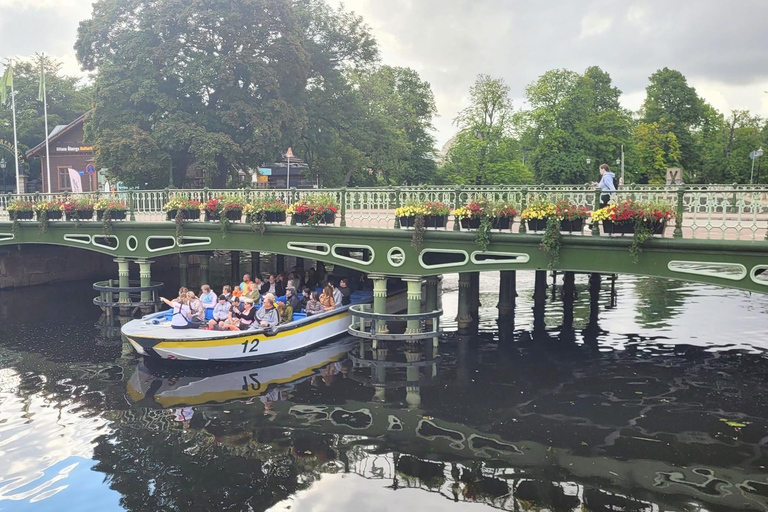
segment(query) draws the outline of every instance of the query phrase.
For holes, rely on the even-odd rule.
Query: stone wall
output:
[[[117,264],[113,261],[115,257],[86,250],[52,245],[21,245],[0,247],[0,290],[4,289],[39,285],[51,283],[85,280],[99,281],[109,279],[117,279]],[[158,277],[173,269],[177,275],[178,256],[168,256],[158,259],[152,267],[154,279],[156,270]],[[131,278],[138,279],[138,266],[131,263]]]

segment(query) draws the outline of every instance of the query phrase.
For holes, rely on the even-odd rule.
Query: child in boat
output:
[[[275,298],[271,293],[267,293],[264,297],[264,301],[261,309],[257,311],[255,317],[254,328],[276,327],[280,322],[277,310],[275,307]]]
[[[231,309],[231,306],[224,294],[219,295],[217,304],[213,307],[213,318],[208,323],[208,327],[212,330],[218,327],[220,323],[224,323],[228,320]]]
[[[308,297],[310,297],[305,307],[305,311],[308,316],[319,314],[324,312],[325,310],[319,300],[317,292],[313,290]]]
[[[216,306],[217,300],[217,295],[212,291],[210,286],[206,284],[201,286],[201,292],[200,299],[205,309],[212,309]]]

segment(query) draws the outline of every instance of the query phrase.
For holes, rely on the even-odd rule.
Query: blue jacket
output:
[[[601,179],[598,185],[603,191],[615,191],[616,189],[614,185],[614,177],[615,177],[614,173],[609,171],[604,174]]]

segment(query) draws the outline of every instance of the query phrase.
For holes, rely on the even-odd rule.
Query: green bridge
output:
[[[179,190],[131,191],[108,195],[104,192],[100,198],[115,197],[128,205],[127,220],[112,222],[108,230],[100,221],[49,221],[44,231],[38,221],[10,222],[6,208],[12,196],[0,197],[0,245],[47,244],[72,247],[113,255],[120,266],[120,275],[127,273],[128,262],[135,261],[142,267],[142,278],[149,282],[151,258],[179,254],[182,267],[188,253],[209,254],[215,250],[263,252],[311,259],[360,271],[377,276],[421,278],[442,274],[547,269],[593,273],[631,274],[688,280],[768,294],[768,187],[728,185],[694,186],[627,186],[615,194],[618,199],[665,200],[676,205],[677,216],[663,232],[644,243],[637,262],[633,262],[628,251],[633,237],[602,235],[599,226],[586,224],[582,232],[564,234],[558,262],[551,267],[549,255],[541,250],[542,233],[529,232],[518,217],[510,231],[493,231],[485,251],[476,242],[476,233],[463,231],[451,216],[445,229],[427,229],[417,250],[412,243],[413,230],[400,228],[393,210],[409,201],[439,201],[456,208],[476,199],[506,200],[522,209],[535,198],[566,199],[593,210],[599,204],[600,192],[584,186],[476,187],[409,187],[290,190]],[[203,201],[224,194],[238,194],[247,201],[266,198],[279,199],[289,204],[317,193],[332,196],[340,207],[334,225],[308,226],[292,225],[291,215],[283,224],[268,224],[262,227],[235,221],[224,231],[218,222],[186,221],[180,225],[166,219],[164,204],[178,195]],[[33,195],[20,196],[31,201],[67,199],[67,195]]]

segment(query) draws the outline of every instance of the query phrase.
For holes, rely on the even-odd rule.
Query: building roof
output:
[[[49,144],[59,137],[73,128],[83,123],[87,113],[82,115],[67,125],[58,125],[53,128],[48,137]],[[44,153],[45,144],[45,140],[25,153],[27,158],[38,156],[37,153]]]

